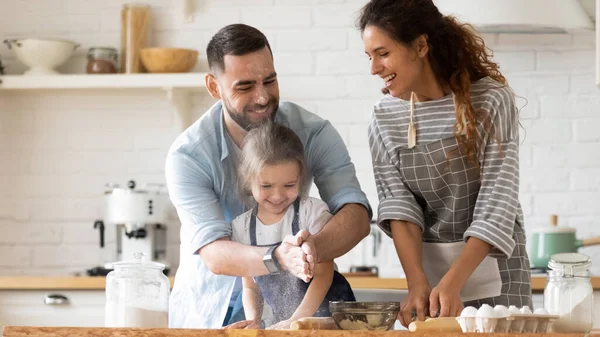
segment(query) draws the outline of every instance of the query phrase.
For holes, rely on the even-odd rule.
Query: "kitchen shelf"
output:
[[[205,73],[185,73],[183,74],[115,74],[91,75],[85,74],[63,75],[42,75],[38,76],[20,75],[12,75],[0,76],[0,93],[16,91],[37,90],[97,90],[154,89],[164,91],[168,100],[174,105],[174,115],[179,129],[183,130],[191,124],[192,94],[205,92]]]

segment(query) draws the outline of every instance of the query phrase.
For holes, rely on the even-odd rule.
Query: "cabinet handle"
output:
[[[59,294],[50,294],[46,296],[44,301],[46,305],[67,305],[69,304],[69,300],[66,296]]]

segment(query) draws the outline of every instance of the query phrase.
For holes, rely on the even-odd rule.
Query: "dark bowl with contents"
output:
[[[397,318],[400,308],[400,302],[355,302],[350,301],[346,302],[329,302],[329,309],[335,322],[340,329],[345,330],[388,330],[392,328]]]

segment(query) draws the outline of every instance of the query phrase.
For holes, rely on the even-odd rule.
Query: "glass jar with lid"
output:
[[[87,57],[88,61],[86,71],[89,74],[112,74],[117,73],[118,61],[118,53],[117,49],[113,48],[105,47],[93,47],[88,50]]]
[[[134,253],[133,260],[114,263],[114,270],[107,275],[106,282],[105,327],[168,328],[168,306],[170,290],[170,282],[163,272],[165,265],[146,260],[144,253]]]
[[[548,276],[548,281],[544,291],[544,307],[550,314],[561,316],[553,323],[552,330],[559,333],[588,333],[591,329],[593,325],[593,288],[591,282],[589,269],[591,265],[591,260],[587,255],[576,253],[560,253],[551,256],[548,265],[549,269]]]

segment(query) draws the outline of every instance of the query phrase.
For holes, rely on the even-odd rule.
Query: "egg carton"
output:
[[[553,322],[560,317],[556,315],[536,314],[511,314],[506,317],[457,317],[456,319],[459,323],[463,332],[468,333],[476,332],[485,333],[550,333]]]

